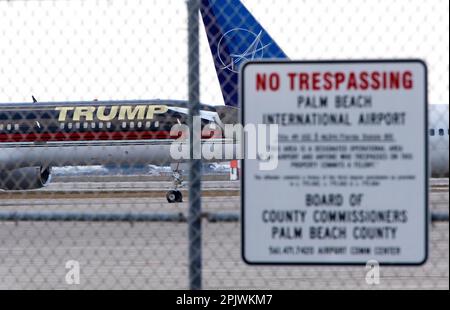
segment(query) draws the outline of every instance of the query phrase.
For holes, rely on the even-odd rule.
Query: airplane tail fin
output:
[[[239,0],[201,0],[200,10],[207,35],[216,70],[225,104],[232,106],[238,106],[238,77],[239,67],[242,62],[246,60],[265,58],[288,58],[277,44]]]

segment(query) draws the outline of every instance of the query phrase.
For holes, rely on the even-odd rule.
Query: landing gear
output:
[[[167,201],[170,203],[182,202],[182,195],[181,191],[178,190],[178,188],[183,186],[183,179],[182,175],[181,170],[178,170],[178,164],[174,171],[173,169],[172,175],[173,183],[173,189],[169,190],[166,195]]]
[[[167,201],[170,203],[182,202],[182,193],[180,191],[176,190],[170,190],[166,195]]]

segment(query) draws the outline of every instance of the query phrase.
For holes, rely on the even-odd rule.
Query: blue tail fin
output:
[[[225,105],[238,106],[238,74],[240,64],[245,60],[265,58],[288,58],[277,44],[239,0],[201,0],[201,12],[216,70],[224,99]]]

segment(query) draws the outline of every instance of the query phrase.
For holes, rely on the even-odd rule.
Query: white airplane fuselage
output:
[[[449,177],[449,104],[431,104],[429,107],[429,133],[428,131],[429,139],[429,158],[431,175],[437,177]]]

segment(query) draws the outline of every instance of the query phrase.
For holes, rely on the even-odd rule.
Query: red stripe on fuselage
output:
[[[176,139],[181,137],[181,133],[178,135],[170,135],[170,131],[124,131],[122,132],[119,131],[115,132],[67,132],[45,133],[4,133],[0,134],[0,142],[36,142],[59,141],[83,141],[106,140],[138,140],[161,139]],[[212,134],[207,136],[203,135],[201,139],[220,138],[216,135]]]

